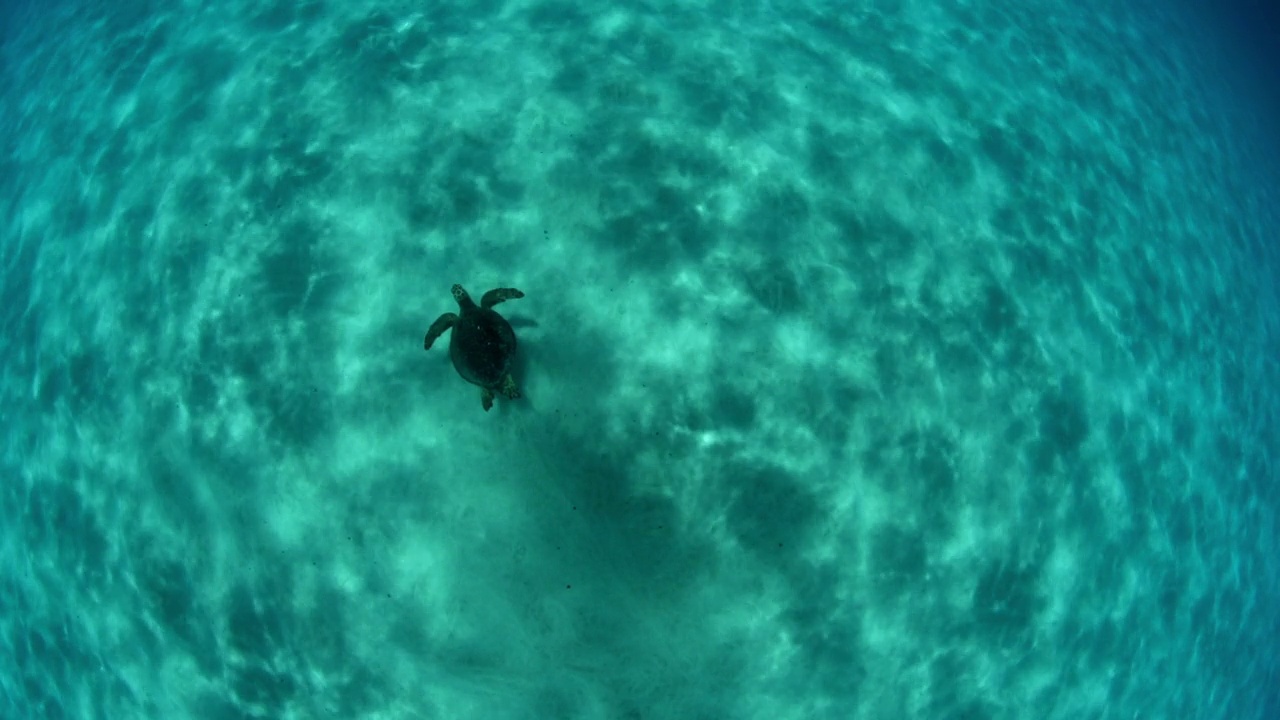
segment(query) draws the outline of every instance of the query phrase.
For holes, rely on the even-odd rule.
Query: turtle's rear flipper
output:
[[[502,392],[508,399],[516,399],[521,397],[521,394],[512,376],[509,374],[503,378]]]
[[[524,297],[524,293],[517,289],[513,288],[496,288],[487,292],[482,296],[481,303],[481,308],[489,308],[506,300],[511,299],[515,299]]]
[[[493,404],[494,398],[495,396],[493,391],[488,388],[482,388],[482,404],[483,408],[486,412],[490,410]]]
[[[458,317],[453,313],[445,313],[438,318],[431,326],[424,339],[424,350],[429,350],[436,339],[446,330],[453,326]]]

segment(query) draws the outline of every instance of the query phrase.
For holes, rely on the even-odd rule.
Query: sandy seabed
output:
[[[1248,99],[1215,85],[1211,50],[1184,20],[1096,3],[700,3],[651,3],[478,2],[270,2],[62,4],[11,26],[0,55],[0,259],[0,472],[0,715],[18,718],[674,719],[927,718],[1265,718],[1280,715],[1277,436],[1277,179],[1246,120]],[[421,337],[459,282],[473,291],[518,286],[527,296],[500,305],[521,340],[514,372],[526,396],[485,413],[440,346],[424,354]]]

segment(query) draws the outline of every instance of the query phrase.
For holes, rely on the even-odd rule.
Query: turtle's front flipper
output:
[[[494,398],[495,396],[493,390],[489,388],[482,388],[482,406],[486,412],[490,410],[493,404]]]
[[[517,289],[513,288],[496,288],[487,292],[482,296],[481,305],[482,308],[489,308],[508,299],[515,299],[524,297],[524,293]]]
[[[431,326],[424,339],[424,350],[429,350],[436,339],[446,330],[452,327],[457,319],[457,315],[453,313],[445,313],[438,318]]]

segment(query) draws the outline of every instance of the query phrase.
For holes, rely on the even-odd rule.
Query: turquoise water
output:
[[[1194,18],[1122,3],[866,2],[736,3],[382,2],[69,3],[7,14],[0,68],[0,420],[0,716],[7,718],[681,719],[916,718],[1273,718],[1280,715],[1277,415],[1280,342],[1277,163],[1248,80],[1233,80],[1230,56]],[[499,306],[520,338],[514,373],[525,395],[488,411],[450,365],[444,342],[424,353],[421,339],[459,282],[476,294],[506,285],[526,293]]]

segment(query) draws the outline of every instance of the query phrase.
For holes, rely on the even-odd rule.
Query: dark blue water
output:
[[[592,718],[633,720],[715,718],[1273,718],[1280,715],[1277,421],[1280,338],[1275,14],[1260,4],[847,3],[363,2],[72,3],[0,6],[0,718]],[[522,395],[485,407],[448,359],[449,335],[424,352],[423,333],[455,304],[452,284],[524,292],[498,306],[520,341],[509,370]]]

